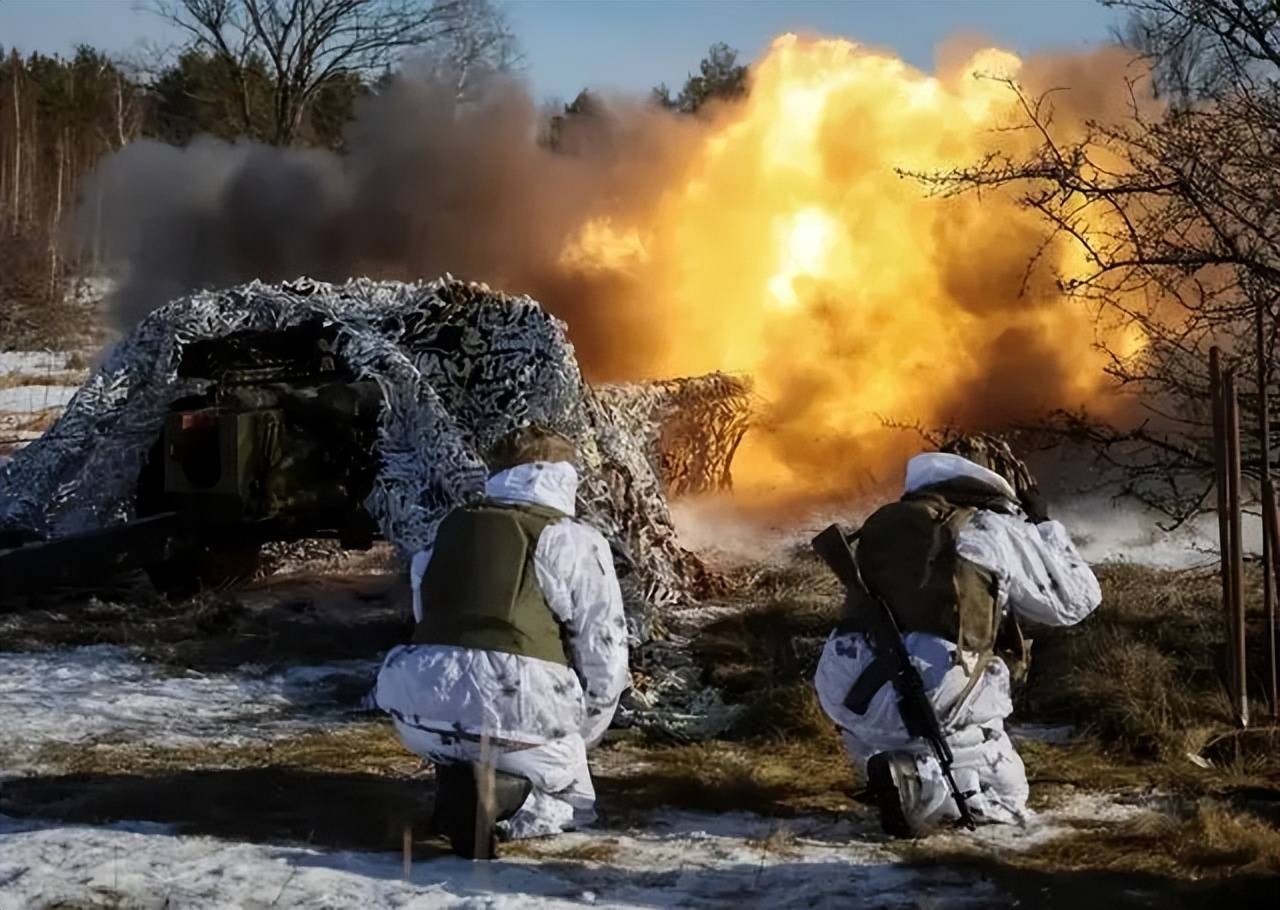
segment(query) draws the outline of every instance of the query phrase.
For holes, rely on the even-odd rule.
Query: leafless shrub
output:
[[[1104,423],[1088,413],[1057,414],[1047,427],[1057,433],[1089,443],[1128,481],[1125,490],[1180,522],[1206,509],[1211,479],[1208,349],[1222,346],[1226,365],[1240,372],[1245,426],[1257,425],[1257,397],[1250,388],[1259,368],[1268,383],[1275,375],[1280,322],[1280,9],[1265,0],[1118,0],[1114,4],[1135,14],[1145,60],[1130,81],[1128,115],[1116,121],[1087,123],[1082,133],[1055,123],[1055,94],[1030,97],[1014,80],[1003,80],[1021,107],[1019,130],[1039,140],[1029,155],[993,152],[971,166],[921,176],[939,195],[1009,190],[1052,229],[1051,242],[1075,246],[1082,266],[1075,274],[1059,276],[1063,290],[1097,313],[1109,371],[1120,390],[1132,396],[1141,414],[1123,425]],[[1184,74],[1184,102],[1154,106],[1144,95],[1145,70],[1164,63]],[[1244,453],[1244,472],[1256,479],[1261,469],[1258,442],[1248,433]]]

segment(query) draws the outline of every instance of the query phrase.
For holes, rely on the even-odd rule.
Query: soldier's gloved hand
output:
[[[1047,502],[1036,485],[1025,489],[1020,496],[1020,503],[1029,520],[1037,524],[1049,520]]]

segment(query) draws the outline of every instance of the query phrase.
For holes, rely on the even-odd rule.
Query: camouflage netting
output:
[[[667,494],[672,497],[732,489],[731,462],[749,425],[753,407],[751,382],[747,379],[716,373],[704,376],[633,384],[607,386],[597,390],[597,397],[632,419],[639,417],[652,435],[649,444],[652,455],[658,462]]]
[[[1030,469],[1023,460],[1016,456],[1007,440],[997,435],[978,433],[961,433],[957,431],[943,431],[938,443],[938,450],[963,457],[992,470],[1006,479],[1020,497],[1028,489],[1037,488],[1037,483]]]
[[[729,459],[745,426],[746,386],[739,380],[717,377],[596,390],[585,386],[564,326],[529,297],[511,297],[447,277],[433,282],[412,284],[355,280],[339,286],[305,280],[279,285],[257,283],[185,297],[156,310],[110,352],[47,434],[19,452],[0,474],[0,530],[30,530],[44,537],[58,537],[130,520],[137,477],[172,401],[204,391],[208,381],[177,376],[184,347],[193,342],[253,331],[278,331],[317,320],[338,328],[334,354],[362,378],[378,381],[385,399],[378,437],[382,466],[367,506],[388,540],[406,554],[430,544],[439,522],[452,506],[482,489],[487,472],[478,454],[515,426],[534,421],[548,424],[578,442],[583,479],[578,502],[581,515],[627,549],[637,569],[627,581],[628,617],[636,643],[650,638],[656,609],[691,598],[709,577],[698,559],[677,544],[660,473],[664,465],[673,473],[666,486],[675,491],[703,490],[727,484]],[[731,444],[707,436],[724,431]]]

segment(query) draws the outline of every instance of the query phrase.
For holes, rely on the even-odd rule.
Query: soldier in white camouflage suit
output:
[[[629,678],[627,635],[622,599],[609,544],[597,530],[573,519],[578,481],[572,442],[548,430],[534,427],[518,431],[501,441],[488,460],[492,472],[482,501],[454,510],[442,522],[434,546],[414,557],[411,573],[416,628],[412,644],[393,649],[380,672],[376,695],[378,706],[392,715],[404,745],[437,765],[436,829],[450,838],[457,853],[478,858],[493,856],[495,822],[509,838],[554,834],[594,820],[594,794],[586,753],[606,732]]]
[[[865,585],[890,606],[954,755],[953,774],[976,822],[1015,822],[1025,817],[1028,788],[1024,767],[1003,725],[1012,709],[1009,660],[1019,659],[1024,643],[1018,622],[1052,626],[1069,626],[1087,617],[1102,600],[1097,580],[1060,523],[1049,519],[1041,496],[1020,462],[979,446],[968,450],[969,458],[946,452],[925,453],[908,462],[903,498],[876,511],[857,534],[856,559]],[[824,649],[815,679],[821,706],[840,728],[848,753],[866,775],[888,834],[915,836],[959,814],[940,767],[925,741],[907,735],[898,707],[898,696],[887,677],[888,665],[873,648],[860,612],[868,607],[854,595]],[[978,459],[1003,469],[1004,477]]]

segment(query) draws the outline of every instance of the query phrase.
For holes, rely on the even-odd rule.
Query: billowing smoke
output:
[[[737,459],[738,488],[800,499],[896,479],[909,439],[885,433],[884,419],[988,429],[1053,408],[1087,404],[1105,387],[1093,315],[1062,296],[1054,277],[1079,267],[1067,243],[1045,244],[1045,228],[1006,194],[938,200],[898,171],[936,171],[966,165],[1001,147],[1016,155],[1033,149],[1036,135],[1007,129],[1019,109],[1008,87],[979,73],[1017,73],[1031,92],[1058,87],[1056,125],[1068,132],[1088,116],[1109,116],[1123,104],[1127,54],[1112,50],[1025,63],[1001,51],[951,47],[937,75],[921,74],[892,57],[843,41],[802,41],[786,35],[756,64],[747,100],[694,118],[673,115],[636,100],[610,98],[593,113],[563,117],[553,144],[546,141],[549,120],[517,82],[493,81],[463,104],[450,87],[407,76],[363,101],[348,131],[344,155],[198,140],[185,150],[139,141],[106,161],[84,198],[97,200],[91,219],[125,277],[113,311],[124,329],[152,308],[193,288],[257,279],[432,278],[445,272],[534,296],[566,321],[588,378],[598,381],[740,370],[755,377],[762,402],[761,425]]]
[[[451,84],[406,76],[362,102],[346,135],[345,155],[199,137],[184,149],[144,139],[131,144],[102,164],[86,188],[80,230],[97,235],[124,278],[111,306],[117,329],[128,329],[155,307],[194,289],[251,280],[280,280],[306,276],[333,281],[359,276],[413,280],[449,273],[540,298],[569,323],[588,372],[598,378],[624,376],[639,370],[646,347],[661,342],[650,320],[622,315],[632,288],[608,274],[566,271],[558,266],[561,251],[577,228],[605,209],[639,210],[652,203],[701,127],[643,104],[615,100],[596,116],[569,117],[560,125],[555,152],[544,139],[549,123],[521,84],[493,79],[472,99],[460,104]]]

